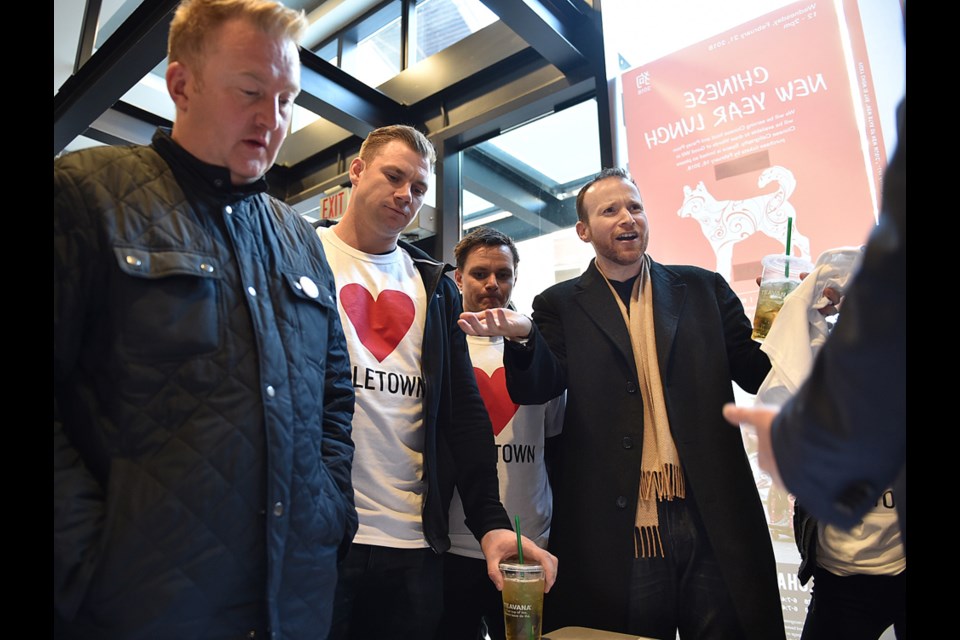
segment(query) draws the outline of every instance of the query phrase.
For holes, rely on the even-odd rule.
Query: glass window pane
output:
[[[418,0],[411,19],[410,37],[411,41],[411,64],[418,62],[446,48],[488,25],[498,20],[498,16],[491,11],[479,0]]]
[[[493,139],[490,143],[525,164],[544,174],[556,183],[565,184],[597,172],[600,162],[599,141],[599,130],[597,120],[597,103],[595,99],[590,99],[572,107],[513,129]]]
[[[590,99],[564,110],[522,125],[462,152],[462,234],[479,225],[494,228],[508,235],[517,242],[521,257],[520,277],[513,295],[515,307],[524,312],[530,312],[533,297],[548,286],[581,273],[593,255],[590,245],[581,242],[573,228],[576,222],[575,196],[580,187],[601,170],[596,100]]]
[[[101,6],[96,39],[95,48],[99,48],[142,3],[143,0],[103,0]]]
[[[294,133],[312,124],[318,120],[320,120],[320,116],[311,110],[305,108],[295,104],[291,120],[290,129],[290,133]]]
[[[401,69],[401,3],[397,1],[388,4],[360,23],[355,27],[343,33],[342,69],[372,87],[376,87],[398,74]]]

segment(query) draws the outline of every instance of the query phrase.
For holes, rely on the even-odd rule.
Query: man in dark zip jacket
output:
[[[317,228],[336,279],[338,303],[348,347],[357,402],[353,425],[356,450],[353,478],[360,530],[342,566],[335,601],[335,616],[331,638],[433,638],[442,608],[442,554],[450,547],[447,518],[454,485],[462,497],[467,526],[481,544],[492,581],[502,587],[498,562],[517,553],[517,540],[500,500],[493,430],[478,390],[463,333],[456,324],[462,307],[456,284],[444,274],[453,269],[398,239],[422,205],[435,156],[433,146],[423,134],[409,126],[387,126],[370,133],[350,167],[352,192],[344,216],[336,226]],[[548,589],[556,574],[556,558],[524,538],[524,559],[544,564]]]

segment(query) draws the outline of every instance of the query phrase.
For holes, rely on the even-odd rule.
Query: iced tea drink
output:
[[[770,254],[762,259],[762,276],[753,324],[752,339],[761,342],[765,339],[786,298],[800,283],[800,273],[810,273],[814,266],[809,260],[801,257],[778,254]]]
[[[540,640],[543,598],[545,585],[543,567],[535,564],[521,564],[503,563],[499,565],[505,581],[502,593],[504,618],[507,640]]]
[[[754,340],[761,341],[765,339],[776,317],[780,310],[787,295],[797,287],[800,282],[792,280],[763,281],[760,290],[753,323],[753,331],[751,336]]]

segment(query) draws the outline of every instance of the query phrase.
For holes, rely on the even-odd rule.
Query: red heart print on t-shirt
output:
[[[474,367],[474,371],[480,393],[490,418],[495,436],[499,435],[515,414],[519,405],[513,402],[508,393],[505,380],[505,371],[503,367],[496,369],[492,376],[488,376],[482,369]]]
[[[381,362],[394,350],[406,334],[413,322],[415,315],[415,306],[410,297],[403,292],[395,290],[382,290],[376,300],[363,285],[353,283],[344,286],[340,291],[340,301],[346,314],[355,328],[362,344]]]

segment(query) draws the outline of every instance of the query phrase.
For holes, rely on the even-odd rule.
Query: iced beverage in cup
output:
[[[813,264],[808,260],[803,258],[781,254],[766,255],[762,260],[763,267],[760,288],[753,324],[752,338],[757,341],[763,341],[767,335],[788,294],[792,292],[800,283],[800,273],[809,273],[813,268]]]
[[[542,605],[545,585],[543,568],[537,564],[502,563],[499,566],[505,582],[502,593],[504,618],[506,631],[506,640],[541,640]]]

